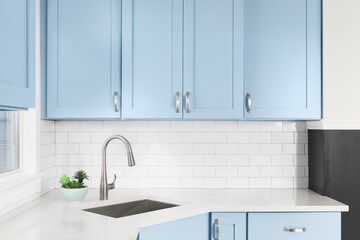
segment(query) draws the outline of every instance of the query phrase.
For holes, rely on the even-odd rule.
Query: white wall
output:
[[[360,129],[360,34],[360,0],[323,0],[323,120],[320,122],[310,123],[309,128],[340,129]]]
[[[304,122],[234,122],[210,121],[190,122],[178,121],[172,122],[166,121],[58,121],[55,124],[55,153],[56,181],[63,174],[72,175],[77,169],[84,169],[91,177],[90,187],[99,188],[101,157],[101,147],[106,138],[114,134],[120,134],[128,138],[132,145],[137,165],[131,168],[127,166],[127,162],[124,146],[119,142],[110,144],[108,154],[108,175],[111,182],[115,172],[118,176],[117,187],[122,188],[308,188],[307,138]]]

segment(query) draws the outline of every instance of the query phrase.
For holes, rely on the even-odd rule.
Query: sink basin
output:
[[[110,205],[99,207],[87,209],[84,209],[84,211],[90,212],[111,217],[116,218],[124,217],[154,211],[169,208],[179,206],[173,204],[155,201],[147,199],[143,199],[145,200],[141,200],[129,202],[118,204]]]

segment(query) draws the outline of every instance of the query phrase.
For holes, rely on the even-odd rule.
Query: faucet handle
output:
[[[108,184],[108,189],[111,190],[115,188],[115,184],[117,177],[115,173],[114,175],[114,179],[112,183]]]

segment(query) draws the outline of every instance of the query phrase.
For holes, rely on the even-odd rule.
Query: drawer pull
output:
[[[180,107],[180,92],[176,92],[176,113],[179,113]]]
[[[307,228],[306,230],[306,227],[300,228],[288,228],[284,227],[283,230],[285,232],[290,232],[295,233],[306,232]]]
[[[215,240],[219,240],[220,231],[219,226],[219,220],[217,219],[215,219]]]
[[[190,92],[186,92],[186,112],[189,113],[190,113]]]
[[[114,104],[115,110],[113,111],[118,112],[119,111],[118,108],[118,96],[117,98],[118,93],[116,90],[114,93]]]
[[[246,96],[247,102],[247,112],[250,113],[251,111],[251,107],[252,103],[251,98],[251,94],[252,93],[248,92],[246,94],[247,98]]]

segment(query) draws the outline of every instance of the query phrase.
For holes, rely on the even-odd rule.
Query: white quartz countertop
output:
[[[67,204],[63,199],[59,190],[52,191],[33,203],[31,208],[22,213],[15,215],[14,213],[0,218],[0,240],[7,240],[79,240],[136,240],[139,230],[144,227],[210,212],[339,212],[348,211],[348,206],[327,197],[322,196],[306,189],[171,189],[155,189],[113,190],[109,192],[109,200],[105,201],[98,200],[99,194],[98,189],[90,190],[85,202],[78,204]],[[81,209],[126,202],[141,199],[149,199],[181,205],[180,206],[152,212],[121,218],[113,218],[83,211]]]

